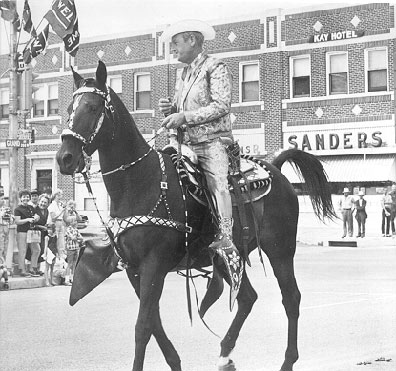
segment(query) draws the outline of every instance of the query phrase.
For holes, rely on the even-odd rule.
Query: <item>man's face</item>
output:
[[[31,198],[32,203],[37,204],[38,202],[38,198],[39,198],[38,194],[33,194],[32,193]]]
[[[189,64],[190,63],[194,60],[194,49],[192,45],[192,42],[191,37],[186,40],[185,41],[182,34],[178,34],[174,36],[173,35],[171,49],[176,55],[176,57],[180,62]]]

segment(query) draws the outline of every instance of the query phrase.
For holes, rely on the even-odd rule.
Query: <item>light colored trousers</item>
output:
[[[210,141],[189,145],[195,152],[197,155],[199,164],[203,171],[206,178],[208,188],[214,201],[218,214],[220,218],[232,218],[232,205],[227,178],[229,165],[228,162],[228,155],[225,148],[220,139],[215,139]]]
[[[7,225],[0,225],[0,257],[4,259],[5,262],[6,258],[7,252],[8,250],[9,236],[9,226]]]

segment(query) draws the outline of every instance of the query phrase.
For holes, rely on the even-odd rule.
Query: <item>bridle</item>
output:
[[[105,87],[106,91],[101,90],[95,87],[89,87],[84,84],[73,93],[73,100],[72,111],[69,117],[68,124],[68,128],[64,129],[61,134],[62,139],[67,136],[71,136],[79,140],[83,144],[82,151],[85,165],[84,180],[80,182],[73,176],[73,180],[78,183],[87,183],[87,179],[95,174],[89,172],[92,162],[91,156],[94,151],[90,152],[87,148],[93,141],[100,130],[104,121],[105,116],[109,117],[113,124],[113,128],[112,141],[115,136],[115,130],[117,123],[117,115],[113,105],[110,93],[110,88],[106,83]],[[80,103],[83,93],[92,93],[101,97],[104,102],[103,108],[95,125],[95,129],[90,135],[88,139],[78,133],[74,129],[74,120],[75,112]],[[151,145],[148,151],[136,160],[130,163],[124,164],[114,169],[104,173],[102,173],[102,176],[109,175],[119,171],[123,171],[128,169],[132,166],[139,162],[149,155],[153,149]],[[164,128],[160,128],[157,132],[149,141],[150,142],[163,132]],[[101,170],[100,170],[94,173],[101,173]]]
[[[116,122],[114,106],[111,99],[110,90],[109,86],[107,84],[105,85],[106,91],[103,91],[95,87],[87,87],[84,83],[84,85],[76,90],[73,94],[73,102],[72,111],[69,117],[68,124],[68,128],[63,130],[61,136],[62,140],[66,136],[71,136],[77,139],[83,143],[83,152],[89,156],[92,154],[86,148],[92,143],[102,126],[105,116],[109,117],[112,122],[114,127],[113,132],[112,139],[114,139]],[[83,93],[92,93],[97,95],[101,97],[104,101],[103,109],[95,125],[95,129],[88,138],[85,138],[74,130],[74,120],[75,112],[80,103]]]

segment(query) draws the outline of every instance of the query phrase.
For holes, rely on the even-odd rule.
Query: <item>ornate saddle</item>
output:
[[[230,165],[229,179],[229,183],[233,206],[236,206],[241,203],[247,203],[257,201],[270,192],[272,181],[272,175],[264,163],[260,160],[247,155],[241,154],[240,168],[238,172],[233,171]],[[200,203],[204,205],[208,204],[205,195],[205,191],[206,183],[202,172],[199,166],[193,163],[189,157],[182,155],[179,161],[176,150],[172,147],[167,147],[162,151],[170,156],[175,167],[179,166],[178,170],[182,183],[186,188],[190,195],[196,199]],[[241,196],[242,200],[237,200],[235,195]],[[234,190],[237,185],[240,191]]]

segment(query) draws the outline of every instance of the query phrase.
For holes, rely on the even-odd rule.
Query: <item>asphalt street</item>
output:
[[[299,335],[300,358],[295,367],[295,371],[349,371],[396,370],[396,248],[391,246],[358,248],[315,246],[299,244],[295,261],[296,275],[302,295]],[[116,273],[73,307],[68,306],[69,287],[63,286],[0,292],[0,369],[4,371],[45,370],[131,370],[134,347],[134,327],[139,303],[124,273]],[[242,331],[232,356],[239,371],[278,371],[282,362],[286,344],[287,323],[278,286],[268,262],[265,263],[266,275],[253,252],[253,267],[247,270],[259,297]],[[194,371],[215,370],[220,340],[206,329],[195,314],[191,327],[187,312],[184,278],[172,273],[167,279],[161,303],[161,310],[164,327],[182,359],[183,370]],[[228,312],[228,290],[207,314],[206,321],[215,333],[223,336],[235,313]],[[169,370],[157,345],[152,339],[147,349],[145,371]],[[199,297],[203,295],[206,281],[196,280]]]

